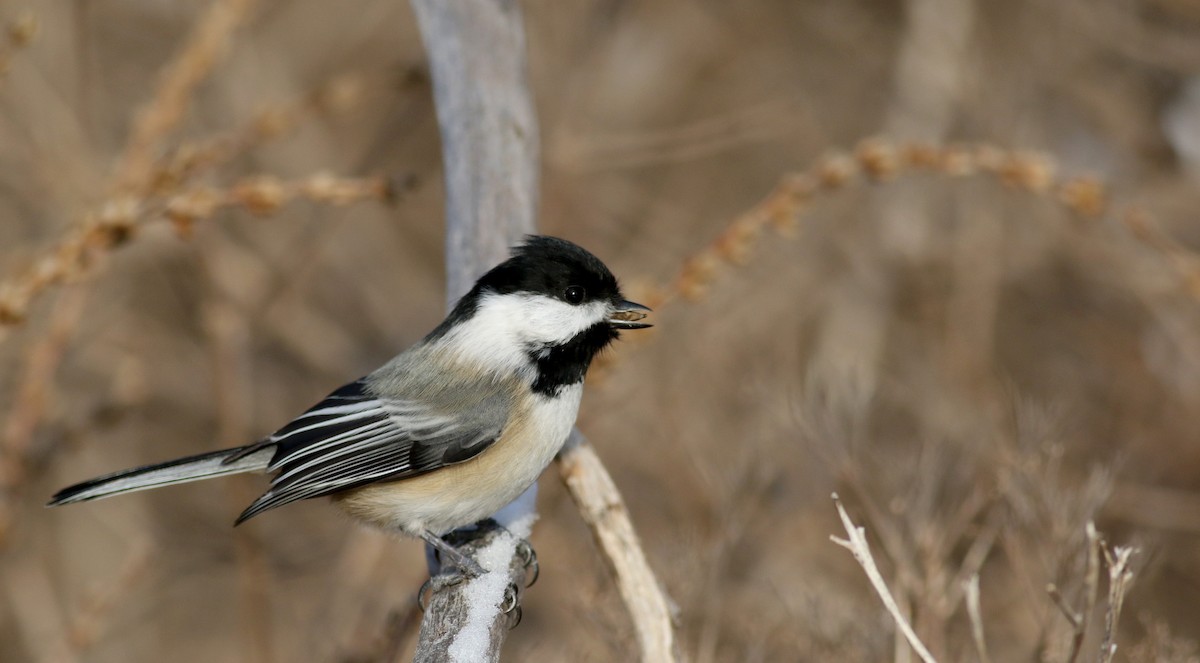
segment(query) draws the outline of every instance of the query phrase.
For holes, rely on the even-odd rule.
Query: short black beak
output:
[[[615,302],[615,307],[608,320],[611,327],[619,329],[639,329],[651,327],[650,323],[639,322],[645,318],[651,309],[643,305],[626,300]]]

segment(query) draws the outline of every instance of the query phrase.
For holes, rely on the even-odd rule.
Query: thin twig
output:
[[[1072,637],[1066,663],[1074,663],[1082,650],[1088,624],[1096,605],[1098,589],[1099,557],[1102,544],[1093,522],[1089,521],[1086,526],[1086,565],[1084,579],[1084,606],[1080,612],[1072,608],[1055,583],[1047,585],[1046,591],[1072,627]]]
[[[964,587],[971,577],[977,577],[980,570],[994,547],[1001,528],[1001,512],[1000,508],[994,508],[987,519],[982,531],[972,541],[955,576],[957,582],[951,586]],[[948,599],[947,614],[951,613],[958,607],[958,602],[963,597],[963,593],[958,593]]]
[[[1101,540],[1093,522],[1089,520],[1085,529],[1087,552],[1087,557],[1084,581],[1084,596],[1083,625],[1074,645],[1077,652],[1082,650],[1084,635],[1082,628],[1086,628],[1086,623],[1094,612],[1097,603],[1100,567]],[[1076,657],[1072,656],[1067,663],[1073,663]]]
[[[1108,608],[1106,614],[1104,639],[1101,647],[1099,659],[1101,663],[1111,663],[1117,650],[1117,628],[1125,597],[1134,575],[1129,567],[1132,557],[1138,552],[1135,547],[1117,546],[1110,551],[1105,545],[1103,549],[1105,559],[1109,572],[1109,585]]]
[[[560,475],[590,529],[616,580],[619,592],[629,612],[638,640],[642,661],[649,663],[680,660],[674,629],[671,602],[650,567],[623,500],[612,479],[592,447],[577,430],[559,458]]]
[[[838,495],[835,492],[832,496],[844,527],[848,535],[847,540],[831,535],[830,538],[833,542],[849,550],[866,573],[871,583],[911,647],[925,663],[936,663],[936,660],[920,640],[901,611],[876,565],[865,536],[865,529],[855,525],[848,515]]]
[[[990,663],[990,658],[986,642],[980,603],[979,575],[976,573],[963,583],[964,592],[968,616],[971,624],[972,637],[981,663]]]

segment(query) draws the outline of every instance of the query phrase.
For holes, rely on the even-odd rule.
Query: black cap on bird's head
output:
[[[490,271],[478,282],[477,287],[501,294],[525,292],[553,297],[576,306],[599,301],[611,304],[616,317],[609,321],[614,328],[623,329],[645,328],[652,325],[639,322],[650,309],[624,299],[616,279],[606,265],[590,252],[569,241],[549,236],[527,236],[525,242],[515,247],[510,258]]]
[[[520,244],[514,247],[510,258],[493,268],[480,278],[456,308],[467,307],[472,309],[480,297],[491,292],[498,295],[522,293],[555,298],[575,307],[603,301],[609,308],[608,325],[614,329],[636,329],[650,327],[649,323],[642,322],[650,308],[624,299],[615,276],[601,260],[578,245],[558,237],[530,235]],[[471,311],[465,310],[460,312],[469,315]]]

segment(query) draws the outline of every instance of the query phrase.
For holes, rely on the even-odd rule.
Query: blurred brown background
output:
[[[1044,590],[1055,582],[1071,605],[1081,605],[1085,524],[1092,518],[1108,542],[1140,547],[1120,627],[1118,660],[1196,660],[1200,625],[1200,314],[1169,260],[1111,219],[1079,220],[1046,196],[1010,190],[987,178],[902,177],[882,186],[847,188],[808,207],[795,239],[764,238],[745,266],[721,271],[702,300],[663,306],[651,341],[624,344],[590,387],[579,422],[617,478],[654,566],[681,609],[681,638],[692,661],[891,660],[897,647],[892,624],[849,554],[827,538],[842,532],[828,494],[837,489],[870,536],[885,577],[940,660],[976,660],[960,584],[977,567],[991,660],[1065,660],[1072,627]],[[0,341],[5,501],[0,504],[0,661],[377,661],[411,644],[411,600],[426,575],[420,545],[356,529],[323,502],[298,504],[233,530],[231,520],[265,485],[260,477],[235,477],[46,512],[41,505],[59,486],[108,471],[253,440],[421,337],[442,315],[442,195],[438,136],[421,44],[406,2],[217,1],[245,14],[183,102],[178,130],[161,132],[149,158],[189,167],[133,188],[118,183],[137,115],[210,7],[207,2],[37,2],[37,37],[20,49],[9,34],[0,109],[0,275],[19,275],[71,228],[129,200],[158,201],[173,188],[228,187],[251,176],[387,176],[410,186],[394,203],[313,201],[213,211],[183,239],[156,213],[85,282],[35,301],[28,320]],[[523,2],[543,146],[541,229],[589,246],[634,290],[665,281],[786,174],[870,135],[1040,149],[1065,173],[1097,173],[1186,247],[1200,245],[1200,4],[1187,0],[940,0],[812,2],[528,2]],[[535,543],[543,570],[504,653],[507,660],[628,661],[634,649],[626,613],[586,530],[552,471],[543,480]],[[1094,660],[1104,628],[1103,580],[1081,659]],[[0,21],[22,21],[23,6],[2,3]],[[194,156],[199,146],[225,145],[219,157]]]

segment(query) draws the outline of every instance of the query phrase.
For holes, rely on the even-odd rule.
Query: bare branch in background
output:
[[[936,663],[936,660],[920,640],[904,616],[892,595],[874,560],[865,536],[865,529],[855,525],[848,515],[836,493],[832,496],[845,529],[848,535],[846,540],[831,535],[831,541],[849,550],[867,574],[868,578],[907,641],[925,663]]]
[[[526,234],[534,233],[537,198],[538,146],[536,121],[527,84],[524,27],[519,6],[513,2],[482,0],[447,3],[436,0],[412,0],[430,63],[434,96],[441,135],[446,185],[446,242],[447,302],[451,306],[483,272],[506,257],[510,246]],[[460,548],[478,559],[489,573],[433,592],[423,620],[416,655],[416,661],[497,661],[512,618],[502,610],[507,586],[525,586],[525,564],[516,553],[519,540],[501,528],[482,530]],[[533,520],[536,484],[497,520],[521,537],[527,537]]]

